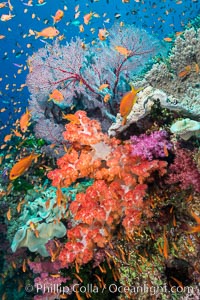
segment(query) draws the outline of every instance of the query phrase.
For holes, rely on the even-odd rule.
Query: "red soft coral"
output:
[[[124,232],[128,234],[133,234],[135,227],[140,225],[143,206],[143,201],[147,188],[146,183],[153,181],[153,174],[157,171],[160,176],[166,173],[166,162],[157,160],[147,161],[131,155],[132,149],[130,141],[122,142],[114,138],[110,138],[101,132],[101,128],[98,122],[89,120],[84,112],[76,112],[76,115],[79,120],[76,124],[69,123],[66,127],[65,138],[72,143],[71,150],[58,160],[58,169],[49,172],[48,177],[53,179],[52,185],[66,187],[80,178],[93,178],[94,182],[92,186],[88,187],[85,193],[80,193],[76,195],[76,199],[71,203],[69,208],[73,217],[73,228],[67,231],[68,242],[65,247],[61,250],[60,257],[63,263],[69,263],[75,261],[80,264],[84,264],[93,258],[95,252],[109,244],[116,235],[116,231],[118,227]]]

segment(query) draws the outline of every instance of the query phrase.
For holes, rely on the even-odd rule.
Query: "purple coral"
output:
[[[31,94],[31,98],[29,102],[32,118],[39,124],[41,118],[46,117],[48,111],[52,116],[51,106],[52,101],[48,101],[50,93],[57,88],[61,92],[64,98],[61,104],[53,101],[53,108],[57,107],[59,112],[79,103],[83,105],[85,109],[93,112],[93,116],[102,119],[107,128],[115,118],[116,110],[116,103],[120,102],[121,96],[130,88],[127,84],[131,79],[133,74],[140,72],[147,61],[160,51],[161,47],[157,40],[150,35],[145,30],[136,28],[132,24],[122,27],[116,24],[109,30],[109,36],[104,43],[100,42],[93,46],[89,44],[85,45],[84,41],[79,38],[73,39],[64,45],[60,44],[58,38],[52,45],[48,44],[43,48],[40,49],[29,58],[31,70],[27,77],[26,84]],[[116,46],[120,46],[127,49],[129,55],[124,55],[118,51]],[[105,103],[104,98],[106,95],[110,97],[109,104]],[[99,89],[102,84],[107,84],[107,88]],[[60,124],[62,120],[58,121],[54,117],[55,121]]]
[[[29,261],[28,263],[30,268],[33,270],[33,273],[44,273],[48,272],[50,273],[54,273],[58,272],[61,268],[62,267],[60,262],[58,261],[50,262],[52,261],[47,261],[33,262]]]
[[[197,192],[200,192],[200,174],[194,161],[193,160],[193,155],[190,150],[179,148],[181,147],[177,147],[176,152],[176,156],[174,160],[173,164],[170,165],[169,170],[169,176],[167,180],[166,179],[166,183],[170,184],[174,184],[179,183],[181,188],[185,190],[191,187]]]
[[[132,155],[135,156],[139,156],[143,159],[153,160],[153,158],[166,157],[167,155],[167,151],[171,149],[172,149],[172,143],[167,139],[168,135],[166,131],[162,130],[153,132],[150,135],[144,134],[139,135],[141,136],[133,136],[131,137],[132,147]]]

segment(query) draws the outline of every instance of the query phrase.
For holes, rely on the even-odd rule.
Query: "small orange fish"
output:
[[[197,63],[195,63],[194,67],[195,69],[195,71],[198,75],[199,73],[199,69],[200,71],[199,66]]]
[[[22,270],[25,274],[26,270],[26,260],[24,258],[22,266]]]
[[[0,35],[0,39],[4,39],[5,37],[5,35]]]
[[[51,274],[49,275],[53,278],[58,278],[62,275],[58,274]]]
[[[167,37],[163,39],[164,41],[168,42],[172,42],[172,38],[168,37]]]
[[[53,20],[53,22],[54,24],[60,21],[61,21],[62,17],[63,19],[64,13],[62,10],[58,9],[56,13],[55,12],[55,16],[52,16]]]
[[[178,36],[182,34],[184,32],[182,31],[178,32],[176,32],[175,35]]]
[[[16,130],[12,130],[15,136],[20,137],[22,137],[22,134]]]
[[[57,205],[60,206],[61,206],[61,202],[64,198],[64,196],[62,192],[60,187],[58,187],[56,192],[57,198]]]
[[[8,6],[11,12],[13,9],[13,7],[10,1],[11,0],[8,0],[7,4],[8,2]]]
[[[137,93],[143,89],[144,88],[135,89],[131,84],[131,91],[127,92],[122,98],[120,104],[120,111],[121,117],[123,117],[122,125],[125,125],[126,123],[127,117],[130,113],[134,104],[136,103],[137,97]]]
[[[7,21],[11,20],[14,16],[15,18],[15,15],[12,15],[9,11],[9,14],[2,14],[0,20],[4,22]]]
[[[14,269],[18,268],[17,267],[15,262],[13,260],[12,263],[11,262],[13,269]]]
[[[62,36],[61,34],[58,38],[61,42],[65,37],[64,33]]]
[[[184,287],[181,281],[176,278],[172,276],[169,277],[172,278],[178,285],[179,286],[183,289]]]
[[[193,68],[189,65],[190,66],[186,66],[182,71],[178,73],[178,77],[181,78],[183,78],[189,75],[192,69]]]
[[[183,78],[189,75],[192,69],[191,65],[187,65],[189,66],[186,66],[183,70],[178,73],[178,77],[181,78]]]
[[[166,157],[168,157],[169,153],[168,152],[167,146],[165,145],[164,144],[163,150]]]
[[[99,29],[98,36],[101,41],[104,41],[107,37],[109,35],[108,31],[104,28],[105,29]]]
[[[53,90],[51,94],[50,93],[48,101],[54,100],[54,101],[58,102],[58,103],[63,101],[64,99],[63,95],[58,89],[54,89],[56,90]]]
[[[78,117],[73,114],[66,114],[66,116],[63,112],[62,116],[63,114],[63,119],[65,119],[69,121],[74,124],[78,124],[76,125],[80,124],[80,121]]]
[[[84,24],[88,25],[93,15],[93,13],[91,12],[87,14],[83,17],[84,21]]]
[[[24,158],[23,158],[16,163],[12,168],[10,172],[9,179],[12,180],[13,180],[19,177],[25,172],[27,171],[31,164],[33,160],[34,160],[40,155],[33,153],[28,156]]]
[[[163,253],[166,260],[168,257],[168,243],[166,235],[166,232],[164,228],[164,233],[163,237],[164,241],[163,248]]]
[[[27,131],[28,127],[30,124],[31,115],[29,110],[27,108],[26,112],[27,113],[25,113],[21,116],[20,120],[19,124],[20,122],[20,128],[23,133],[25,133]]]
[[[189,233],[195,233],[200,232],[200,216],[196,215],[192,210],[190,213],[191,215],[195,220],[197,224],[198,225],[193,227],[189,226],[188,234]]]
[[[17,209],[17,212],[20,213],[21,209],[21,205],[26,201],[22,200],[24,201],[19,202],[16,209]]]
[[[132,51],[127,49],[127,48],[120,46],[116,46],[114,47],[116,51],[118,51],[121,55],[128,56],[132,53]]]
[[[10,221],[12,217],[11,212],[11,210],[10,207],[6,215],[8,220],[9,221]]]
[[[8,2],[3,2],[1,3],[0,4],[0,8],[2,8],[6,7],[7,3]]]
[[[110,86],[108,85],[110,84],[101,84],[99,87],[99,89],[100,91]]]
[[[111,96],[110,94],[106,94],[104,97],[104,102],[106,103],[110,100]]]
[[[35,32],[36,34],[36,38],[42,37],[45,38],[51,38],[49,39],[56,37],[59,33],[59,31],[54,27],[50,27],[52,26],[45,28],[41,31],[39,32]]]
[[[82,283],[84,281],[82,279],[78,274],[74,273],[73,273],[78,280]],[[95,275],[95,274],[94,273],[94,275]]]
[[[82,32],[84,32],[84,26],[81,24],[79,27],[79,31]]]
[[[48,209],[50,205],[50,199],[49,199],[45,202],[45,206],[47,210]]]
[[[4,142],[7,142],[11,140],[12,134],[9,134],[4,137]]]

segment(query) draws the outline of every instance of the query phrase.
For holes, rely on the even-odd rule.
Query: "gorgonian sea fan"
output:
[[[160,50],[158,41],[148,34],[145,30],[136,28],[132,25],[121,27],[116,23],[109,31],[109,35],[107,39],[104,43],[100,42],[93,46],[88,44],[83,47],[84,42],[80,38],[76,38],[62,46],[58,39],[52,45],[48,44],[29,57],[30,73],[28,74],[26,83],[34,99],[38,99],[41,105],[46,102],[50,93],[55,89],[59,89],[63,93],[65,106],[72,106],[74,98],[80,98],[86,107],[91,107],[91,103],[102,110],[111,110],[113,101],[120,101],[122,93],[126,92],[128,86],[127,84],[135,73],[139,71],[139,68],[144,67],[145,63]],[[116,50],[116,46],[127,48],[130,54],[126,56]],[[106,93],[111,96],[109,103],[112,105],[105,105],[103,100]],[[99,89],[100,86],[105,83],[109,84],[107,89]]]

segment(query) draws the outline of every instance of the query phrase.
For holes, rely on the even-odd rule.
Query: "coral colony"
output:
[[[26,83],[31,94],[27,111],[17,126],[15,135],[6,138],[6,145],[0,157],[3,162],[0,181],[1,209],[5,216],[0,222],[2,242],[0,248],[4,258],[2,281],[7,288],[2,299],[14,299],[14,293],[18,293],[20,299],[79,299],[199,299],[198,283],[200,279],[199,248],[200,216],[200,156],[199,83],[200,47],[199,30],[194,27],[187,29],[180,35],[176,37],[167,56],[157,41],[145,31],[130,25],[120,27],[117,22],[109,31],[106,42],[92,45],[86,44],[78,37],[63,45],[57,38],[53,44],[48,43],[28,58],[29,72]],[[119,108],[121,98],[130,111],[124,123]],[[139,89],[137,95],[131,94],[131,85]],[[13,142],[16,148],[9,150]],[[155,58],[161,54],[160,62]],[[12,292],[9,282],[13,281]]]

